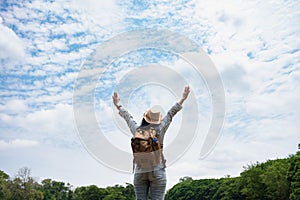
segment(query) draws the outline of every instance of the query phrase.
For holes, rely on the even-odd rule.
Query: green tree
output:
[[[213,194],[212,200],[239,200],[246,199],[241,195],[240,190],[241,190],[239,180],[240,182],[240,177],[230,178],[231,177],[226,177],[225,179],[224,177],[220,185],[220,186],[214,195]]]
[[[95,185],[91,185],[89,186],[84,186],[76,188],[74,192],[73,199],[76,200],[100,200],[104,199],[104,198],[108,193],[107,189],[99,188]]]
[[[125,196],[124,198],[124,195],[120,192],[113,192],[115,193],[111,193],[107,195],[102,199],[104,200],[127,200]]]
[[[300,151],[298,151],[294,156],[290,157],[290,165],[288,170],[287,177],[289,184],[290,192],[289,196],[290,200],[299,200],[300,198]],[[299,150],[300,148],[300,143],[299,145]]]
[[[240,193],[247,199],[251,200],[255,200],[259,199],[262,200],[266,199],[265,193],[266,187],[266,186],[263,182],[261,176],[263,173],[263,168],[261,164],[257,162],[257,163],[249,165],[243,168],[246,169],[241,173],[240,180],[241,188],[242,186]]]
[[[6,200],[7,198],[8,200],[9,194],[9,190],[7,188],[7,183],[9,179],[9,175],[8,175],[1,170],[0,171],[0,199]]]
[[[125,200],[135,200],[135,195],[134,186],[132,184],[128,183],[126,183],[126,187],[122,189],[122,192],[123,196],[127,199]]]
[[[179,180],[181,181],[172,188],[167,192],[165,199],[167,200],[171,200],[175,199],[180,200],[205,200],[212,199],[212,198],[217,191],[222,181],[223,180],[217,179],[208,179],[192,180],[194,179],[187,177],[185,177]]]
[[[34,179],[31,175],[31,171],[28,167],[24,167],[20,169],[19,170],[15,178],[14,179],[7,182],[7,187],[10,191],[10,197],[7,199],[18,200],[36,200],[43,199],[43,193],[37,190],[40,186]]]
[[[288,182],[286,176],[287,171],[289,164],[288,159],[278,159],[276,160],[270,160],[262,164],[264,167],[263,173],[261,176],[262,182],[266,187],[265,194],[267,199],[274,200],[288,200],[289,198],[289,189]]]
[[[119,199],[134,200],[135,198],[134,188],[133,185],[127,183],[127,186],[125,187],[121,185],[118,185],[118,184],[112,187],[107,187],[106,189],[108,193],[108,195],[104,198],[105,200],[112,199]]]
[[[72,194],[71,185],[69,184],[66,185],[64,182],[55,181],[50,179],[45,179],[40,183],[42,184],[40,190],[43,194],[44,196],[44,200],[68,200],[72,199]]]

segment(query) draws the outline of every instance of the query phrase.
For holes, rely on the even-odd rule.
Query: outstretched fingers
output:
[[[189,86],[185,86],[184,90],[183,97],[185,100],[187,98],[190,92],[190,87]]]
[[[117,105],[118,104],[120,100],[117,92],[114,92],[114,93],[112,97],[114,104]]]
[[[185,86],[185,91],[184,89],[185,93],[189,93],[190,91],[190,87],[189,86]]]
[[[117,92],[114,92],[113,97],[114,98],[118,98],[118,96]]]

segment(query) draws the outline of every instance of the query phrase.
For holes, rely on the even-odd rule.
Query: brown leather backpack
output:
[[[150,127],[149,129],[144,129],[140,128],[135,132],[134,136],[131,140],[131,145],[133,153],[134,160],[132,161],[142,168],[146,169],[150,169],[157,165],[162,161],[163,165],[164,168],[165,166],[165,160],[162,151],[162,146],[158,140],[158,136],[154,128]]]

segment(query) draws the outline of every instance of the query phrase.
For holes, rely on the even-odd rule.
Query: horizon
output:
[[[243,172],[247,171],[246,167],[258,164],[262,164],[267,162],[270,161],[280,160],[285,159],[289,159],[291,155],[295,155],[299,150],[293,154],[289,154],[288,156],[282,158],[268,159],[264,161],[260,162],[255,161],[250,163],[248,163],[242,167],[243,169],[240,173],[240,174],[236,176],[232,176],[228,174],[221,177],[208,178],[210,177],[204,178],[194,179],[193,177],[187,176],[183,176],[178,179],[178,181],[171,187],[166,189],[168,190],[172,188],[175,185],[181,182],[180,181],[180,180],[186,178],[192,178],[192,180],[211,179],[231,178],[236,178],[241,176],[239,175]],[[50,179],[53,181],[55,181],[62,182],[66,184],[70,184],[70,188],[74,190],[75,189],[79,187],[82,187],[94,185],[95,184],[87,185],[77,185],[75,186],[70,182],[66,180],[58,180],[45,177],[42,179],[39,177],[34,176],[34,174],[30,168],[26,166],[22,166],[24,167],[20,167],[18,170],[14,175],[8,174],[4,171],[3,172],[8,175],[11,180],[16,176],[17,176],[18,171],[25,168],[30,170],[29,176],[39,183],[41,183],[43,180]],[[122,186],[126,186],[126,184],[132,184],[132,185],[134,184],[129,182],[126,182],[122,183],[117,183],[110,185],[103,186],[95,185],[100,188],[112,187],[118,185]]]

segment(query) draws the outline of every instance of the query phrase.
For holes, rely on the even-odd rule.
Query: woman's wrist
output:
[[[179,102],[178,102],[182,107],[182,105],[185,100],[184,98],[181,98]]]
[[[116,108],[119,110],[121,109],[122,105],[115,104]]]

